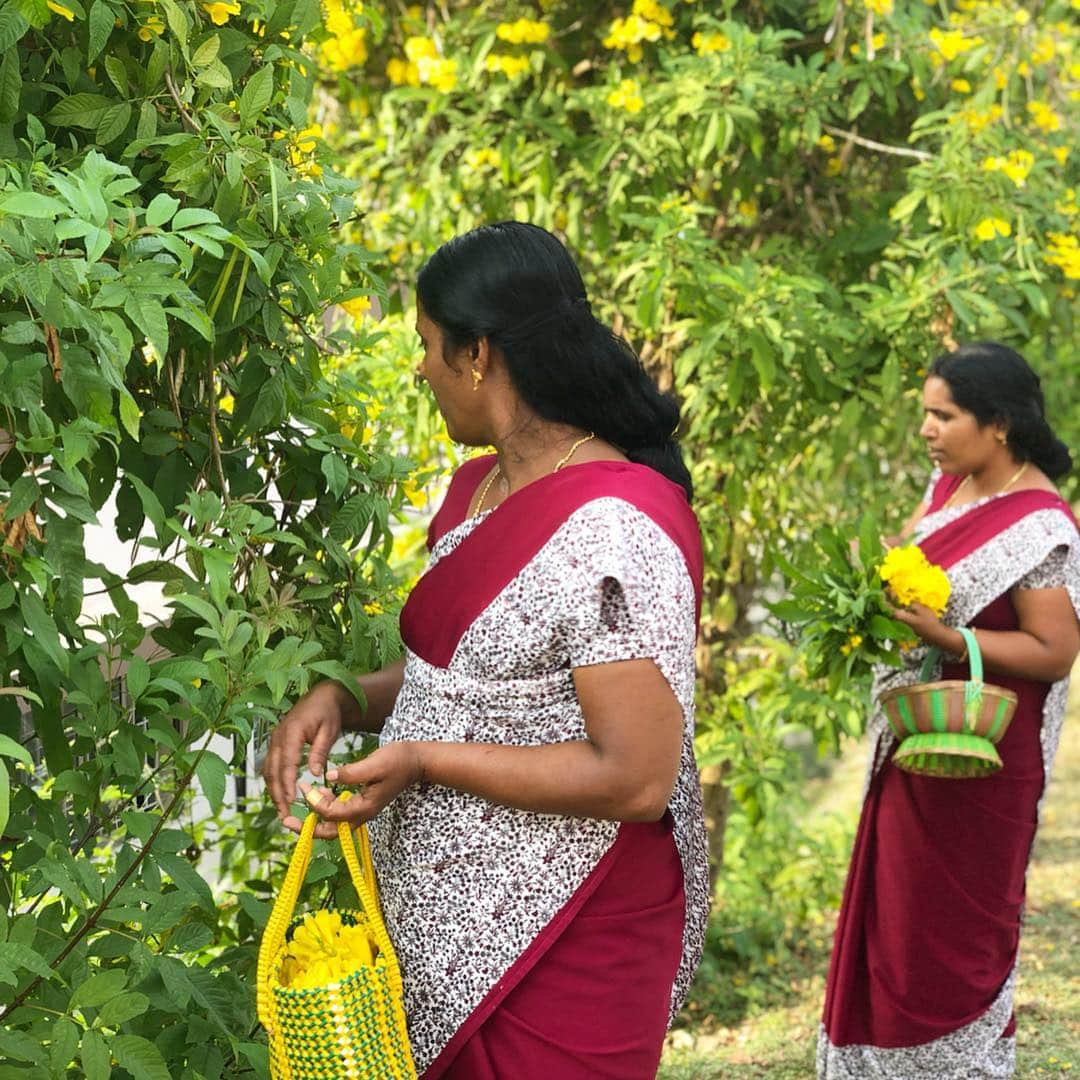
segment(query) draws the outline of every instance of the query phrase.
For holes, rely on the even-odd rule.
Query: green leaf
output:
[[[22,79],[19,54],[17,50],[11,49],[6,54],[0,66],[0,122],[11,122],[18,114],[22,88]]]
[[[217,58],[220,51],[221,41],[219,34],[214,34],[202,43],[194,52],[191,59],[192,67],[201,68],[208,66]]]
[[[63,674],[68,675],[70,663],[68,651],[62,645],[54,620],[47,612],[40,597],[32,589],[27,589],[20,595],[20,607],[27,626],[33,635],[37,644]]]
[[[5,213],[20,217],[41,218],[51,218],[66,212],[65,206],[56,199],[32,191],[18,191],[0,198],[0,213]]]
[[[0,10],[0,52],[6,53],[15,43],[19,41],[29,28],[29,24],[25,18],[12,8],[8,7]]]
[[[190,25],[186,14],[174,0],[160,0],[161,6],[165,11],[167,22],[186,56]]]
[[[127,71],[122,61],[115,56],[107,55],[104,60],[104,66],[111,81],[121,95],[126,97],[129,93],[129,88]]]
[[[148,227],[159,228],[172,219],[180,207],[180,200],[162,191],[147,206],[145,214],[145,223]]]
[[[29,1062],[39,1061],[44,1055],[43,1048],[40,1043],[25,1032],[4,1026],[0,1028],[0,1060],[4,1059]]]
[[[274,69],[272,64],[265,64],[248,79],[238,103],[238,112],[242,123],[247,126],[266,109],[272,99],[274,80]]]
[[[322,457],[320,468],[326,480],[329,490],[336,497],[341,496],[348,485],[349,479],[349,471],[343,460],[335,454],[329,453]]]
[[[111,7],[101,0],[95,0],[90,9],[88,23],[89,27],[87,51],[87,61],[88,65],[92,64],[107,43],[113,29],[115,17]]]
[[[136,992],[125,992],[109,999],[102,1006],[95,1022],[95,1026],[117,1028],[132,1019],[145,1013],[149,1007],[150,1001],[144,994]]]
[[[205,796],[210,804],[212,812],[216,815],[223,804],[226,787],[226,779],[228,772],[228,767],[225,761],[215,753],[207,750],[200,760],[196,770],[196,776]]]
[[[173,1080],[159,1049],[151,1042],[143,1037],[132,1035],[117,1035],[110,1040],[111,1051],[117,1062],[131,1073],[134,1080]]]
[[[122,425],[135,442],[139,442],[141,412],[130,392],[125,388],[119,395],[119,412]]]
[[[215,908],[212,891],[208,885],[189,861],[177,854],[157,854],[157,862],[160,869],[170,876],[179,889],[195,899],[207,912],[213,912]]]
[[[133,656],[129,662],[125,675],[125,680],[128,692],[132,700],[137,700],[145,690],[150,680],[150,668],[146,661],[140,657]]]
[[[68,1065],[72,1062],[79,1048],[79,1027],[70,1019],[66,1017],[61,1017],[52,1026],[52,1040],[49,1053],[50,1064],[53,1072],[61,1075],[65,1074]]]
[[[173,219],[172,224],[173,231],[181,230],[204,224],[220,224],[220,218],[214,211],[200,207],[190,207],[179,211]]]
[[[128,127],[132,113],[132,106],[127,102],[122,102],[112,106],[104,112],[96,131],[96,137],[99,144],[104,146],[118,138]]]
[[[10,781],[6,764],[0,760],[0,834],[6,827],[10,813]]]
[[[52,979],[57,977],[55,972],[41,955],[27,945],[10,941],[0,943],[0,964],[5,965],[13,969],[23,969],[31,972],[46,979]]]
[[[20,744],[6,734],[0,733],[0,756],[11,758],[23,764],[28,768],[33,769],[33,761],[28,751]],[[12,687],[0,687],[0,693],[7,692],[16,693],[20,696],[27,696],[41,703],[36,694],[22,688]]]
[[[68,1007],[69,1011],[85,1007],[98,1007],[121,992],[127,984],[128,976],[127,971],[120,969],[112,969],[93,975],[74,989]]]
[[[109,1080],[112,1072],[111,1057],[106,1042],[100,1033],[89,1029],[83,1035],[80,1050],[80,1059],[86,1080]]]
[[[45,121],[58,126],[77,127],[95,131],[105,112],[115,103],[101,95],[86,93],[76,93],[64,98],[45,115]]]

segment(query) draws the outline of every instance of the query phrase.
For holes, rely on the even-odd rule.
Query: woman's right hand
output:
[[[344,712],[341,694],[347,692],[335,682],[327,681],[318,684],[296,702],[271,734],[269,749],[263,768],[263,774],[282,823],[288,829],[299,832],[302,821],[292,812],[292,803],[296,797],[299,768],[305,746],[309,746],[307,768],[314,775],[322,777],[330,750],[342,733]]]

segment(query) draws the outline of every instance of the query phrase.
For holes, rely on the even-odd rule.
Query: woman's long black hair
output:
[[[973,414],[980,425],[999,422],[1005,425],[1007,446],[1019,462],[1032,462],[1053,480],[1071,471],[1072,459],[1067,445],[1056,437],[1045,416],[1044,399],[1039,378],[1022,357],[1012,349],[994,342],[981,342],[965,345],[940,357],[933,363],[928,374],[942,379],[948,384],[953,401],[961,408]]]
[[[525,402],[542,418],[589,431],[618,448],[631,461],[649,466],[681,486],[692,499],[692,483],[674,434],[681,414],[674,396],[660,392],[629,345],[593,316],[579,271],[568,251],[554,235],[535,225],[508,221],[475,228],[443,244],[420,271],[416,291],[425,314],[443,330],[448,348],[457,349],[485,337],[504,354],[512,384]]]

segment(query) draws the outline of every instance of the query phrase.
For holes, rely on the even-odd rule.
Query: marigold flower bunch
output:
[[[365,926],[345,923],[337,911],[323,910],[303,916],[302,922],[294,929],[291,940],[288,944],[278,975],[279,985],[292,989],[314,989],[339,982],[355,971],[374,965],[378,950]]]
[[[940,616],[946,608],[951,590],[949,579],[941,567],[931,563],[919,547],[915,545],[893,547],[887,552],[878,572],[881,578],[888,586],[890,592],[902,606],[907,606],[916,603],[924,605]]]

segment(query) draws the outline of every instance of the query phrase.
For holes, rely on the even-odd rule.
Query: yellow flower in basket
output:
[[[916,544],[889,549],[879,570],[879,574],[899,604],[905,606],[915,603],[923,604],[939,616],[945,611],[951,591],[950,581],[942,568],[929,562],[922,550]]]

